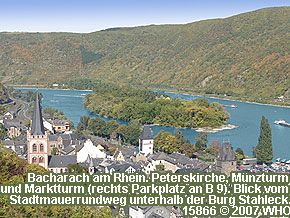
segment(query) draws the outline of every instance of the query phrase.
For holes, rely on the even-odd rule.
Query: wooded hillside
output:
[[[4,83],[45,84],[73,78],[89,78],[100,79],[112,82],[154,88],[174,88],[182,90],[202,91],[207,93],[250,96],[273,97],[283,95],[290,96],[290,82],[289,78],[290,66],[290,7],[282,7],[278,8],[268,8],[223,19],[206,20],[182,25],[157,25],[129,28],[116,28],[85,34],[61,33],[0,33],[0,74]]]

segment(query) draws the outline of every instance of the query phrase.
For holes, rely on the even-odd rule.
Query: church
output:
[[[76,155],[65,155],[61,156],[57,155],[49,155],[49,134],[44,128],[42,115],[40,102],[38,93],[37,92],[34,108],[33,116],[31,124],[31,128],[27,132],[27,159],[29,164],[36,164],[41,166],[48,170],[52,171],[56,173],[66,172],[68,164],[76,164],[77,162]]]

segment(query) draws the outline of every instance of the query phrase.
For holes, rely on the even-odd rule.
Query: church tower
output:
[[[150,130],[149,126],[144,126],[141,136],[139,140],[139,152],[145,155],[146,156],[150,154],[153,154],[153,137],[151,129]]]
[[[44,167],[46,169],[48,169],[48,133],[44,129],[43,121],[40,103],[39,96],[38,92],[37,94],[36,92],[36,98],[34,108],[33,116],[30,130],[27,131],[27,155],[28,163],[31,164],[37,164]]]
[[[216,172],[220,173],[224,173],[228,176],[229,176],[231,171],[236,171],[236,157],[234,152],[233,152],[231,144],[229,142],[225,142],[220,149],[216,160]]]

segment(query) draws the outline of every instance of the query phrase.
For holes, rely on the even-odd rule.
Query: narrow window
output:
[[[36,144],[33,144],[33,152],[36,152],[37,151],[37,147]]]
[[[42,143],[40,146],[40,152],[43,152],[44,151],[44,147]]]

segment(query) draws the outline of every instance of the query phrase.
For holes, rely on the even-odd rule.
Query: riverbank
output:
[[[62,90],[66,91],[64,90],[71,91],[84,91],[88,92],[88,91],[92,92],[94,90],[86,90],[72,89],[68,89],[52,88],[40,88],[36,86],[24,85],[21,86],[17,85],[12,85],[14,86],[10,85],[15,88],[28,89],[36,89],[51,90]]]
[[[226,96],[217,95],[209,94],[202,94],[190,91],[184,91],[164,89],[158,88],[160,89],[150,89],[154,91],[159,91],[171,93],[175,93],[187,95],[191,95],[201,97],[205,97],[213,99],[217,99],[233,101],[238,102],[250,103],[253,104],[270,106],[279,107],[290,108],[290,103],[279,103],[277,102],[276,104],[272,102],[266,103],[262,103],[254,101],[250,101],[246,100],[238,99],[236,97]],[[92,91],[90,92],[94,91],[89,89],[87,90],[73,89],[50,88],[48,88],[43,85],[18,85],[4,84],[7,86],[17,87],[21,87],[23,89],[27,89],[34,88],[39,89],[56,90],[60,90],[79,91]],[[247,97],[243,97],[241,98],[245,98]]]
[[[157,91],[171,93],[176,93],[186,95],[190,95],[200,97],[204,97],[214,99],[227,100],[231,101],[247,103],[261,105],[279,107],[290,108],[290,104],[286,103],[288,105],[285,105],[277,103],[278,104],[270,103],[261,103],[253,101],[241,100],[234,98],[236,97],[225,96],[225,97],[218,95],[214,95],[202,94],[188,91],[184,91],[161,89],[152,89],[153,91]]]
[[[151,126],[168,127],[173,127],[177,129],[191,129],[196,131],[197,132],[215,133],[219,132],[223,130],[231,130],[239,127],[231,124],[223,125],[219,127],[208,127],[192,128],[181,127],[167,126],[159,124],[146,124],[144,125]]]
[[[223,125],[219,127],[215,128],[206,127],[202,128],[200,128],[194,129],[198,132],[212,133],[216,133],[223,130],[231,130],[239,127],[234,125],[228,124],[227,125]]]

